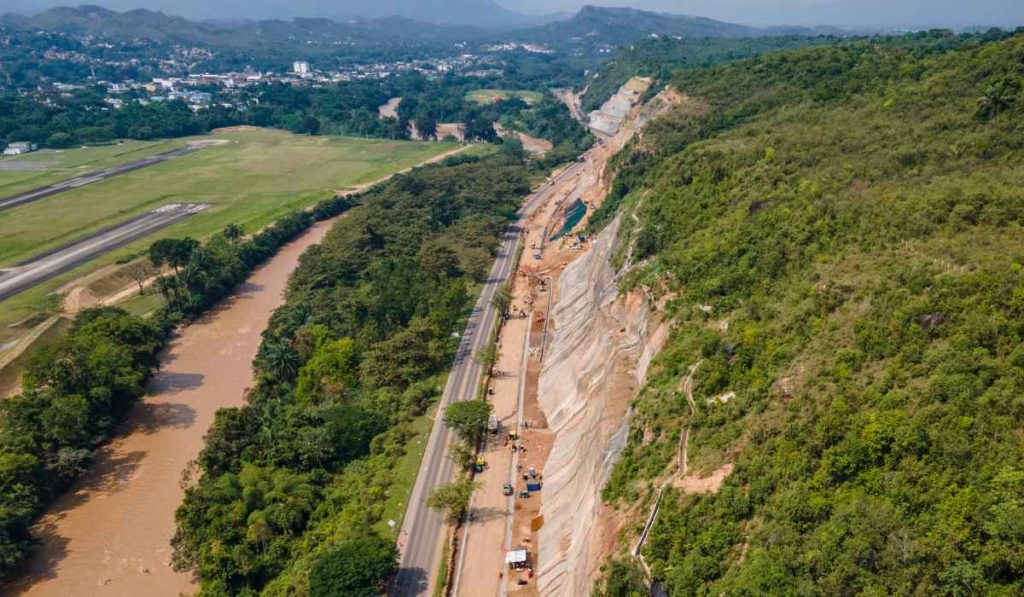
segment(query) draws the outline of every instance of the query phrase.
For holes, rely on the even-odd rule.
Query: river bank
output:
[[[334,221],[319,222],[258,269],[230,299],[173,338],[161,356],[161,369],[150,384],[151,394],[141,401],[110,443],[99,450],[94,467],[48,510],[32,530],[41,543],[18,575],[0,592],[7,594],[53,596],[109,595],[180,595],[196,591],[190,574],[172,571],[170,541],[174,533],[174,512],[183,498],[182,473],[203,447],[203,437],[218,409],[243,404],[245,389],[252,385],[252,363],[272,311],[281,304],[289,276],[306,249],[322,240]]]

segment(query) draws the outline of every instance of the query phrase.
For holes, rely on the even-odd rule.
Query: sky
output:
[[[802,25],[875,26],[957,26],[994,25],[1010,28],[1024,25],[1024,0],[497,0],[509,9],[531,14],[539,14],[555,11],[574,11],[584,4],[615,6],[630,5],[641,9],[687,14],[752,25],[772,25],[783,24]]]
[[[820,25],[897,28],[995,26],[1011,29],[1024,25],[1024,0],[496,0],[507,9],[532,15],[574,12],[585,4],[612,6],[630,6],[643,9],[700,16],[749,25]],[[448,6],[489,0],[291,0],[287,3],[276,0],[0,0],[0,11],[30,12],[58,5],[97,4],[121,10],[143,7],[194,18],[223,17],[221,11],[238,18],[289,17],[295,11],[303,16],[334,16],[348,8],[369,4],[373,6],[426,6],[441,3]],[[253,14],[243,14],[248,7]]]

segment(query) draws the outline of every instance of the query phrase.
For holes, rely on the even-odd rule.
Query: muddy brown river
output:
[[[242,405],[244,391],[253,383],[251,364],[272,311],[281,304],[286,283],[302,252],[323,238],[331,224],[323,221],[286,247],[255,273],[234,296],[202,320],[182,330],[161,356],[162,369],[151,384],[151,395],[138,404],[113,441],[99,452],[94,468],[53,505],[32,531],[41,544],[16,580],[0,589],[2,595],[63,596],[173,596],[196,592],[189,573],[176,573],[169,567],[175,510],[183,499],[182,472],[200,451],[204,435],[219,408]]]

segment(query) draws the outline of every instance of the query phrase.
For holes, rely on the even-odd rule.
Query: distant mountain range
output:
[[[10,13],[0,16],[0,25],[20,30],[41,30],[78,35],[88,35],[115,40],[149,39],[158,42],[219,47],[317,42],[330,43],[354,42],[371,45],[391,45],[511,40],[550,45],[556,48],[629,44],[651,34],[693,37],[745,37],[782,34],[805,34],[827,32],[802,28],[760,29],[698,17],[656,13],[632,9],[585,7],[571,17],[535,26],[527,26],[524,21],[513,19],[520,27],[508,27],[500,33],[486,27],[423,22],[403,17],[360,18],[341,21],[324,18],[273,19],[253,21],[196,21],[147,9],[119,12],[103,7],[86,5],[77,7],[57,7],[29,16]],[[387,6],[413,4],[421,11],[436,5],[480,4],[470,0],[381,0],[380,12],[389,13]],[[496,19],[505,13],[489,12]]]
[[[612,8],[585,6],[573,18],[554,22],[522,32],[522,36],[528,36],[549,42],[556,42],[579,38],[599,39],[608,43],[620,43],[625,39],[631,40],[651,34],[696,37],[745,37],[758,35],[758,30],[754,28],[700,17],[652,12],[628,8]]]
[[[123,12],[133,12],[139,8],[156,12],[168,9],[194,20],[232,21],[249,20],[275,20],[297,18],[324,18],[336,20],[375,19],[397,16],[426,23],[454,25],[471,25],[481,27],[525,27],[548,22],[552,17],[526,16],[504,8],[494,0],[294,0],[285,3],[275,0],[97,0],[98,4],[107,9]],[[0,12],[12,12],[27,13],[23,0],[0,0]],[[36,9],[58,7],[62,0],[34,0],[31,5]]]
[[[119,41],[142,39],[183,45],[240,47],[249,45],[297,42],[357,42],[388,45],[403,43],[446,43],[456,39],[482,37],[482,30],[463,26],[429,24],[399,17],[351,20],[343,22],[322,18],[296,18],[288,20],[268,20],[219,23],[208,21],[198,22],[156,11],[142,9],[120,12],[96,6],[55,7],[29,17],[9,12],[0,17],[0,25],[20,30],[41,30],[82,36],[87,35]]]

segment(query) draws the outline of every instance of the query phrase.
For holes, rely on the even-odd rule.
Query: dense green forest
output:
[[[0,96],[0,137],[8,142],[27,141],[50,147],[65,147],[86,143],[103,143],[119,138],[146,139],[179,137],[204,133],[218,127],[240,124],[285,129],[298,134],[341,134],[383,138],[406,139],[411,136],[413,120],[423,137],[434,135],[438,123],[465,122],[467,138],[477,141],[496,141],[493,123],[499,121],[509,126],[547,139],[576,151],[588,141],[587,131],[571,118],[567,108],[549,98],[534,107],[516,99],[482,105],[465,99],[468,91],[495,86],[523,87],[517,80],[449,77],[433,81],[417,73],[380,81],[368,80],[318,87],[296,87],[281,83],[257,85],[240,96],[215,94],[213,106],[194,112],[181,100],[151,102],[145,105],[130,100],[119,110],[108,106],[103,87],[88,87],[42,101],[33,97],[8,94]],[[397,120],[380,118],[378,107],[393,97],[403,97]]]
[[[690,99],[650,127],[620,160],[613,204],[639,219],[624,218],[623,247],[632,246],[634,267],[623,284],[669,294],[674,331],[638,398],[628,446],[605,489],[605,498],[622,508],[653,499],[655,478],[664,478],[683,429],[689,427],[689,470],[709,473],[727,462],[736,465],[717,494],[685,495],[669,488],[644,553],[655,577],[671,595],[799,594],[804,595],[1018,595],[1024,592],[1024,297],[1024,97],[1024,34],[965,36],[933,32],[898,38],[862,40],[787,52],[676,74],[672,82]],[[621,557],[611,565],[601,590],[618,596],[642,590],[635,568]],[[694,417],[678,384],[696,362]]]
[[[835,43],[839,39],[831,36],[781,36],[777,37],[755,37],[739,39],[688,37],[681,38],[667,37],[646,40],[617,50],[613,58],[586,80],[586,92],[581,99],[582,108],[587,111],[596,110],[633,76],[649,76],[655,79],[652,92],[668,81],[674,73],[684,68],[709,67],[716,64],[750,58],[764,53],[808,46]]]
[[[174,565],[181,569],[195,569],[202,582],[202,595],[374,594],[396,567],[393,542],[379,536],[383,506],[395,482],[415,417],[422,415],[438,395],[458,342],[452,335],[469,308],[474,287],[486,279],[499,238],[530,188],[533,169],[507,151],[484,159],[462,158],[402,175],[360,198],[360,204],[337,222],[322,243],[306,252],[290,281],[285,303],[273,316],[254,364],[258,381],[244,407],[219,411],[199,459],[200,477],[177,512]]]

